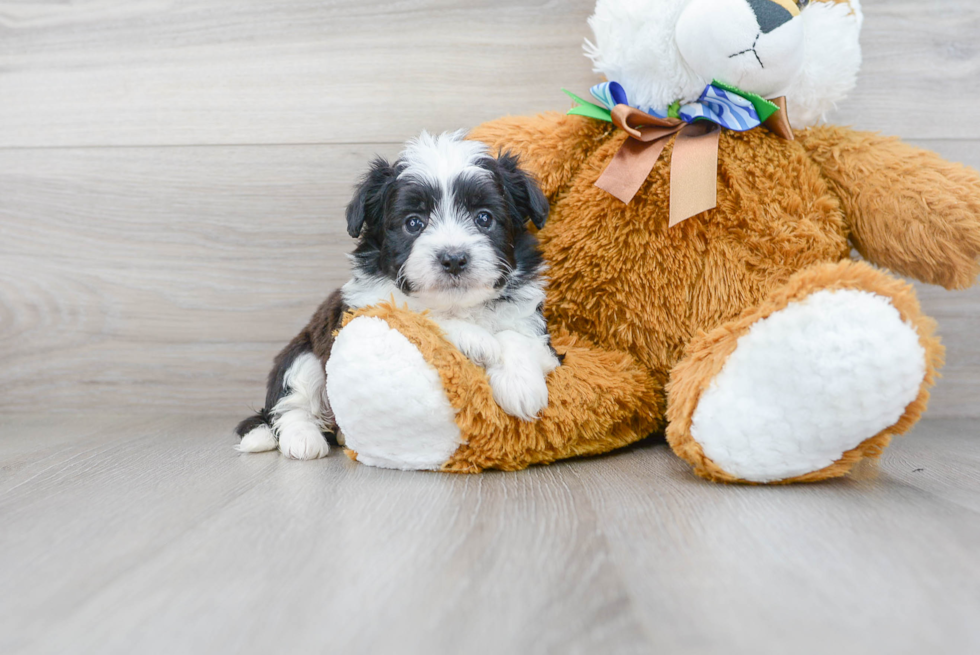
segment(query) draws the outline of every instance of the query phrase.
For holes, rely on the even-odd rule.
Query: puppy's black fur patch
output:
[[[333,333],[340,328],[342,319],[347,309],[339,289],[333,292],[319,307],[307,325],[276,357],[268,377],[265,404],[257,413],[241,421],[236,428],[236,433],[242,437],[261,425],[271,425],[271,412],[278,402],[292,390],[285,383],[285,374],[297,358],[306,353],[313,352],[324,364],[329,358],[334,339]],[[327,432],[328,440],[333,441],[336,432],[335,428]]]
[[[538,229],[543,228],[549,212],[549,202],[533,179],[519,167],[519,157],[508,152],[501,152],[497,158],[485,160],[481,165],[492,172],[498,181],[505,196],[509,201],[509,208],[512,219],[522,227],[530,220]]]

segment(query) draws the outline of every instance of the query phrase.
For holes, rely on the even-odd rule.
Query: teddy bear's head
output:
[[[664,110],[676,101],[683,103],[696,100],[713,79],[768,98],[786,95],[790,119],[796,128],[815,123],[853,88],[861,60],[858,38],[862,19],[859,0],[598,0],[595,11],[589,22],[595,35],[595,43],[587,42],[586,51],[595,64],[595,71],[622,85],[632,106]]]

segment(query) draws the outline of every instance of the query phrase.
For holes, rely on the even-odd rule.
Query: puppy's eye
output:
[[[483,229],[488,229],[492,226],[493,222],[493,216],[489,212],[485,211],[480,211],[476,216],[474,220],[477,226]]]
[[[410,234],[418,234],[425,228],[426,224],[424,220],[421,217],[413,215],[405,219],[405,230]]]

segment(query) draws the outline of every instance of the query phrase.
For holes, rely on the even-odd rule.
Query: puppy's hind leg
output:
[[[324,371],[313,351],[313,345],[308,331],[304,330],[278,354],[268,377],[266,398],[263,408],[240,423],[235,430],[242,440],[236,447],[239,452],[254,453],[281,449],[287,456],[307,459],[324,456],[329,448],[318,430],[314,436],[313,430],[322,427],[333,428],[333,418],[323,400]]]
[[[326,456],[329,452],[329,445],[322,432],[334,430],[332,416],[325,400],[325,372],[323,362],[312,352],[305,352],[294,359],[283,376],[283,395],[271,410],[272,428],[278,436],[279,449],[285,456],[296,459],[314,459]]]
[[[256,453],[276,450],[278,446],[277,440],[272,430],[267,410],[261,409],[258,413],[243,420],[236,428],[236,432],[242,440],[234,448],[240,452],[249,453]]]

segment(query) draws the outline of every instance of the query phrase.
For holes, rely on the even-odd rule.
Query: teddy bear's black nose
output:
[[[791,20],[794,16],[792,13],[779,3],[773,0],[746,0],[755,15],[761,31],[766,34],[772,31]]]

